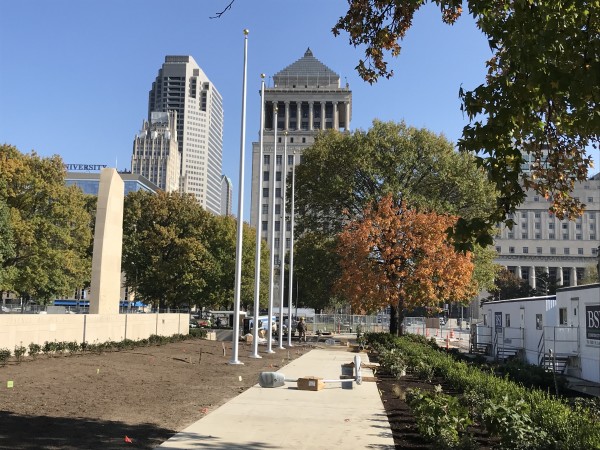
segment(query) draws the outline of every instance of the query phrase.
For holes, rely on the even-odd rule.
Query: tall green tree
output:
[[[134,290],[137,298],[156,307],[184,307],[190,305],[207,306],[205,290],[212,273],[217,267],[217,263],[207,246],[211,221],[211,215],[200,207],[196,200],[190,195],[160,192],[155,194],[140,191],[127,194],[125,201],[124,231],[122,269],[125,273],[128,285]]]
[[[380,77],[389,77],[393,75],[386,62],[387,55],[398,56],[401,50],[400,44],[411,25],[415,14],[426,2],[439,6],[443,22],[451,25],[460,17],[465,5],[488,42],[492,55],[488,61],[486,81],[472,90],[459,90],[463,110],[471,122],[464,128],[458,145],[462,151],[475,154],[499,193],[498,203],[485,219],[465,217],[458,223],[454,233],[462,247],[470,247],[473,241],[486,245],[492,243],[494,224],[507,218],[525,198],[525,189],[531,188],[553,201],[552,211],[560,218],[573,218],[581,213],[584,205],[571,195],[575,182],[586,180],[590,160],[587,149],[598,145],[600,128],[599,100],[600,92],[600,6],[597,0],[466,0],[349,0],[347,13],[341,17],[333,29],[335,36],[347,31],[351,45],[365,47],[365,58],[359,61],[357,69],[364,80],[374,84]],[[535,160],[532,173],[524,173],[522,166],[527,153]]]
[[[535,292],[526,280],[523,280],[516,275],[505,268],[502,268],[498,273],[495,282],[495,287],[491,290],[491,294],[487,300],[502,300],[518,298],[523,298],[533,296]]]
[[[494,190],[482,171],[476,167],[474,158],[454,151],[452,144],[444,137],[423,129],[410,127],[403,123],[383,122],[375,120],[368,131],[359,130],[349,133],[331,131],[318,136],[313,146],[304,151],[304,162],[296,168],[296,200],[297,224],[300,231],[308,230],[334,234],[339,232],[346,221],[359,217],[366,206],[390,194],[397,200],[404,200],[413,206],[456,215],[467,218],[480,218],[493,209],[495,198]]]
[[[6,290],[9,285],[9,280],[11,268],[5,266],[4,262],[15,255],[15,245],[14,238],[10,222],[9,209],[4,199],[0,197],[0,293],[5,290]],[[4,183],[1,180],[0,183]]]
[[[14,254],[2,260],[3,270],[11,269],[10,282],[6,289],[17,292],[23,297],[45,302],[57,297],[68,295],[89,280],[91,269],[91,260],[87,252],[91,243],[90,215],[86,207],[86,198],[79,188],[65,186],[65,169],[60,157],[41,158],[36,153],[22,154],[14,146],[2,145],[0,149],[0,172],[4,181],[0,186],[0,198],[4,198],[10,212],[10,225],[14,240]]]

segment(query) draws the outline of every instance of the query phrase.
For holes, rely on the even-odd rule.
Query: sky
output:
[[[347,9],[347,0],[236,0],[231,9],[218,19],[210,19],[229,4],[229,0],[0,0],[0,143],[12,144],[25,153],[34,150],[41,156],[60,155],[66,163],[102,164],[129,171],[134,137],[147,117],[148,93],[167,55],[192,55],[222,96],[225,114],[223,158],[223,173],[233,180],[233,212],[238,211],[239,171],[241,141],[244,29],[249,29],[248,42],[245,159],[244,220],[249,221],[249,208],[252,142],[258,140],[260,108],[260,73],[269,77],[296,61],[310,48],[316,58],[340,75],[343,83],[348,82],[353,96],[351,129],[369,129],[373,120],[401,121],[439,133],[456,143],[467,120],[460,111],[459,88],[471,89],[484,82],[485,62],[491,55],[486,39],[477,29],[472,18],[466,14],[452,27],[441,23],[439,10],[429,5],[418,12],[403,44],[401,55],[388,61],[396,76],[371,85],[361,80],[354,70],[365,49],[351,47],[346,33],[334,38],[331,29]]]

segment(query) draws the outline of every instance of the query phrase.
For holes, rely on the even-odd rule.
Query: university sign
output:
[[[64,164],[65,167],[67,171],[99,171],[102,169],[107,167],[107,165],[105,164]]]
[[[595,346],[600,347],[600,303],[595,305],[586,305],[585,320],[586,342],[588,346]]]

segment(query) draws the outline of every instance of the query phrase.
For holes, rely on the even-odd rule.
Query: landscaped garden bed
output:
[[[397,338],[383,334],[366,335],[366,342],[381,365],[378,375],[379,386],[393,432],[397,448],[411,448],[434,449],[443,448],[482,449],[493,448],[516,449],[600,449],[600,413],[595,402],[577,401],[557,396],[536,388],[529,388],[496,374],[492,368],[480,368],[477,364],[462,361],[438,348],[436,344],[418,336]],[[528,370],[524,366],[514,373]],[[521,377],[528,378],[526,374],[521,373]]]

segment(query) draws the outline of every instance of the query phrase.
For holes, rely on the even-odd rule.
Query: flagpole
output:
[[[294,259],[294,227],[295,223],[294,218],[295,208],[294,204],[295,194],[295,156],[292,150],[292,174],[291,193],[290,216],[290,249],[288,289],[288,347],[292,347],[292,317],[293,295],[293,281]]]
[[[261,74],[261,106],[260,121],[259,144],[259,187],[257,190],[256,208],[257,208],[256,234],[255,277],[254,302],[254,316],[253,339],[253,350],[249,357],[256,358],[262,358],[258,353],[258,318],[260,310],[260,291],[261,265],[262,231],[262,185],[263,163],[263,156],[264,152],[263,145],[264,115],[264,106],[265,74]]]
[[[285,248],[286,226],[286,214],[285,210],[286,202],[286,185],[287,163],[287,136],[288,132],[284,130],[284,151],[282,161],[281,178],[281,182],[280,184],[282,193],[281,208],[280,257],[280,294],[279,321],[278,337],[279,349],[286,349],[283,345],[283,335],[284,295],[285,273]]]
[[[273,342],[272,329],[272,324],[274,293],[274,289],[275,243],[275,190],[277,143],[277,132],[278,110],[277,104],[274,102],[273,109],[273,120],[274,138],[273,157],[270,163],[269,172],[271,179],[271,186],[270,193],[271,203],[270,207],[271,219],[270,253],[269,292],[269,299],[267,325],[268,326],[267,335],[267,353],[275,353],[272,347]]]
[[[242,106],[240,152],[239,184],[238,195],[237,236],[236,249],[236,261],[235,282],[234,305],[233,330],[232,343],[232,357],[228,364],[235,364],[239,365],[243,363],[238,360],[239,332],[240,301],[241,299],[241,273],[243,246],[243,210],[244,186],[245,137],[246,115],[246,91],[247,83],[246,81],[247,67],[248,29],[244,29],[244,52],[243,75]]]

